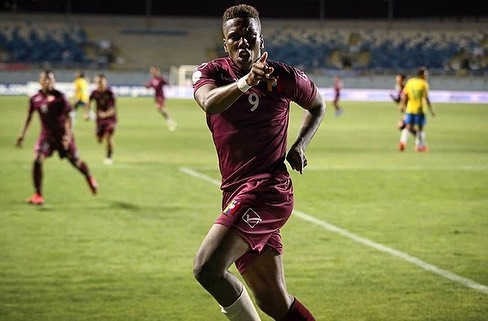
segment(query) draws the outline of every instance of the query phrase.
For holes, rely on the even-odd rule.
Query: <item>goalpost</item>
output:
[[[172,66],[170,69],[170,77],[172,85],[180,87],[191,86],[192,86],[192,75],[195,70],[198,66],[196,65],[182,65],[178,66]]]
[[[172,66],[170,69],[170,80],[171,84],[177,88],[178,93],[177,95],[181,97],[192,97],[192,75],[195,70],[198,66],[196,65],[182,65],[178,66]]]

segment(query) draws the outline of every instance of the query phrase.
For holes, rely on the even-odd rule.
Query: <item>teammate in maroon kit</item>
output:
[[[229,57],[215,59],[198,67],[193,74],[194,99],[206,114],[206,120],[216,148],[221,175],[222,211],[208,232],[195,256],[193,271],[195,278],[218,302],[223,313],[231,320],[256,321],[260,318],[243,284],[228,269],[234,263],[252,292],[260,309],[275,320],[290,321],[315,320],[309,311],[294,297],[287,292],[282,259],[283,246],[280,231],[292,213],[294,202],[293,186],[285,161],[287,160],[292,169],[302,173],[308,161],[304,153],[325,116],[325,104],[315,84],[300,70],[280,62],[268,60],[268,52],[260,53],[264,46],[259,15],[254,7],[240,3],[227,9],[223,15],[224,48]],[[298,136],[287,151],[287,134],[291,101],[304,108],[304,117]]]
[[[90,188],[91,192],[95,195],[98,190],[98,185],[94,177],[92,176],[86,163],[79,158],[78,152],[72,128],[72,124],[70,114],[73,110],[72,106],[68,102],[64,94],[54,88],[55,82],[54,73],[50,70],[46,70],[40,73],[39,81],[41,88],[38,92],[30,98],[30,105],[20,134],[16,142],[17,147],[22,147],[25,135],[30,125],[33,114],[36,110],[39,114],[41,125],[41,131],[34,148],[35,153],[35,157],[33,165],[33,181],[35,189],[35,194],[26,200],[29,203],[39,205],[43,204],[44,200],[42,191],[43,169],[43,164],[46,158],[50,157],[54,151],[58,152],[60,158],[67,158],[71,164],[83,174]]]
[[[341,93],[344,86],[344,82],[341,76],[337,74],[334,78],[333,89],[334,92],[333,105],[335,109],[335,116],[341,116],[344,111],[344,110],[339,104],[340,99],[341,97]]]
[[[395,77],[395,93],[391,93],[390,96],[393,101],[398,105],[400,105],[401,99],[401,98],[406,81],[406,75],[402,73],[398,73]],[[397,128],[401,131],[402,130],[406,127],[405,120],[405,115],[403,114],[401,118],[398,122],[397,124]],[[415,136],[415,130],[411,133]]]
[[[170,83],[163,77],[158,67],[151,66],[149,70],[151,75],[151,78],[145,85],[146,88],[153,88],[154,90],[155,100],[156,106],[158,110],[162,115],[166,121],[169,130],[174,131],[177,126],[177,122],[172,118],[167,109],[166,104],[166,99],[164,91],[164,86],[166,86]]]
[[[96,105],[96,135],[98,143],[102,143],[105,138],[106,142],[106,157],[103,162],[107,165],[113,165],[114,137],[117,121],[117,117],[116,100],[115,95],[112,90],[108,87],[106,75],[102,74],[98,74],[95,78],[94,81],[96,85],[96,89],[92,91],[89,97],[89,103],[85,107],[84,118],[89,121],[90,117],[90,110],[94,101]]]

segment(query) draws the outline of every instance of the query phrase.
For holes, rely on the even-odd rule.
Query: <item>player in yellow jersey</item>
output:
[[[73,122],[75,117],[75,115],[78,109],[80,108],[83,110],[88,103],[89,99],[89,85],[88,80],[85,76],[85,72],[81,70],[77,70],[75,74],[75,78],[73,83],[74,89],[74,107]]]
[[[435,113],[429,98],[429,84],[427,80],[428,74],[428,70],[424,67],[420,67],[417,72],[416,76],[409,79],[406,83],[402,93],[400,105],[400,110],[405,113],[405,121],[406,127],[401,132],[399,147],[400,152],[405,150],[410,132],[416,131],[415,142],[415,150],[421,152],[427,151],[424,128],[426,123],[426,107],[428,108],[432,116],[434,117]]]

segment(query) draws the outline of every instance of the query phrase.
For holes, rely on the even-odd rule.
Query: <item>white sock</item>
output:
[[[69,114],[69,115],[71,119],[72,125],[75,125],[76,117],[76,113],[73,111],[72,110]]]
[[[406,145],[408,140],[409,134],[409,130],[405,128],[401,131],[400,142]]]
[[[425,142],[425,133],[422,129],[422,131],[420,131],[419,140],[420,138],[420,146],[422,146],[422,147],[426,145]]]
[[[236,321],[261,321],[261,320],[244,285],[241,294],[237,300],[229,306],[225,308],[221,306],[221,311],[229,320]]]

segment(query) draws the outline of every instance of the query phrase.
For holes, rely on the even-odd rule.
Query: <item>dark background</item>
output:
[[[461,1],[451,0],[309,0],[294,1],[280,0],[243,1],[233,0],[216,1],[169,0],[0,0],[0,11],[5,12],[82,14],[176,16],[220,17],[225,9],[233,4],[244,3],[255,5],[260,12],[261,17],[270,18],[325,19],[394,19],[427,18],[452,19],[471,18],[477,19],[488,16],[488,0],[465,0]]]

